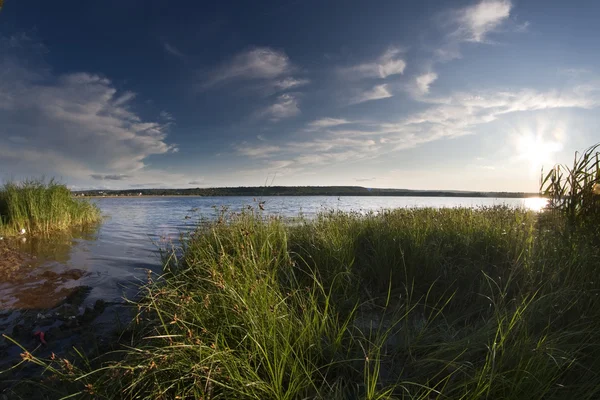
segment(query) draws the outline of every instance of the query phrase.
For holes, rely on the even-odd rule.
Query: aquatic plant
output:
[[[75,198],[66,186],[57,182],[53,179],[46,183],[42,178],[37,180],[26,180],[20,183],[12,182],[6,183],[0,190],[0,234],[5,235],[17,235],[47,233],[58,230],[64,230],[70,227],[99,222],[101,217],[99,209],[96,205],[88,201]]]

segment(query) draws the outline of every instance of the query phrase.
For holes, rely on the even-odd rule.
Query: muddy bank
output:
[[[106,302],[100,299],[90,304],[88,296],[92,288],[81,283],[82,279],[89,274],[86,270],[70,268],[64,266],[49,268],[36,256],[19,250],[15,244],[3,239],[0,243],[0,334],[0,371],[11,371],[0,373],[0,396],[7,395],[9,399],[17,390],[22,393],[22,381],[29,378],[38,379],[43,368],[28,363],[11,370],[21,359],[20,355],[24,351],[15,342],[37,357],[48,358],[53,355],[74,359],[74,347],[85,354],[97,353],[99,349],[108,348],[116,339],[116,333],[128,324],[131,319],[131,310],[124,303]],[[27,398],[44,398],[38,387],[38,392],[32,391]]]
[[[23,253],[15,249],[14,245],[9,245],[10,241],[7,239],[2,239],[0,242],[0,282],[8,281],[15,278],[25,266],[31,258],[27,256]]]
[[[92,307],[83,307],[83,302],[90,288],[82,286],[75,290],[59,305],[50,309],[15,310],[0,314],[0,331],[5,333],[0,339],[0,371],[7,371],[0,374],[0,394],[12,395],[28,393],[27,398],[36,399],[53,398],[44,396],[39,387],[33,387],[25,380],[42,381],[49,376],[43,376],[43,368],[30,363],[24,363],[13,369],[22,359],[23,348],[38,358],[47,359],[54,357],[78,360],[77,350],[90,357],[108,350],[118,341],[118,335],[130,322],[132,315],[132,309],[124,304],[107,303],[98,299]]]

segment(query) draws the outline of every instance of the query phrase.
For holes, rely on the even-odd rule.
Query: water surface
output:
[[[86,286],[92,288],[83,305],[89,305],[100,299],[110,302],[122,302],[123,296],[134,297],[139,283],[145,279],[147,268],[160,273],[161,267],[158,246],[165,246],[172,240],[177,240],[179,233],[192,228],[200,218],[215,218],[224,206],[231,211],[240,211],[249,205],[257,208],[259,200],[264,202],[264,213],[292,217],[301,214],[309,218],[324,210],[336,210],[365,212],[398,207],[473,207],[503,204],[537,210],[543,206],[544,199],[518,199],[418,197],[282,197],[256,199],[249,197],[173,197],[99,198],[91,200],[97,203],[106,219],[98,228],[76,232],[72,235],[57,234],[48,238],[26,239],[19,241],[19,248],[28,258],[28,262],[6,276],[0,275],[0,312],[19,309],[53,308],[73,287]]]

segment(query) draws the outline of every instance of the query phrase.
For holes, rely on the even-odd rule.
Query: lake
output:
[[[516,207],[523,207],[537,211],[543,207],[545,200],[537,198],[522,199],[418,197],[282,197],[255,198],[249,197],[173,197],[99,198],[91,200],[97,203],[106,219],[97,230],[76,232],[72,235],[57,234],[47,239],[31,238],[18,244],[20,249],[32,257],[25,270],[16,271],[12,274],[0,274],[0,310],[35,309],[50,306],[60,301],[66,291],[76,286],[87,286],[92,288],[83,305],[92,305],[98,298],[110,302],[122,302],[123,296],[135,297],[137,285],[145,279],[147,268],[160,273],[161,267],[158,246],[164,246],[178,238],[180,232],[191,229],[200,218],[215,218],[225,206],[231,211],[239,211],[250,205],[257,208],[259,200],[264,201],[264,213],[292,217],[301,214],[309,218],[324,210],[336,210],[365,212],[400,207],[474,207],[504,204]]]

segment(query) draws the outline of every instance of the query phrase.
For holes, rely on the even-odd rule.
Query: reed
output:
[[[540,192],[549,198],[549,208],[564,215],[571,231],[581,228],[591,228],[600,234],[600,143],[592,146],[580,154],[576,151],[572,167],[561,164],[555,165],[545,176],[542,170]]]
[[[71,227],[95,223],[99,222],[101,217],[98,207],[90,202],[74,198],[68,188],[52,179],[47,183],[42,179],[28,180],[18,183],[10,182],[5,184],[0,190],[0,234],[7,236],[18,235],[23,231],[28,234],[44,234],[58,230],[64,230]]]

